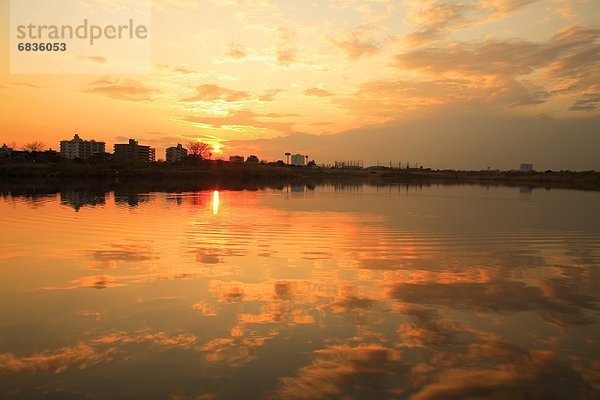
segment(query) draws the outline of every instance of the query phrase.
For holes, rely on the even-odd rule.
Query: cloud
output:
[[[304,91],[304,94],[308,96],[326,97],[333,96],[334,94],[326,90],[316,87],[312,87],[314,88],[309,88]]]
[[[579,111],[591,111],[596,109],[600,104],[600,92],[595,93],[591,93],[583,94],[570,108],[570,110]]]
[[[364,30],[359,30],[348,33],[335,41],[335,42],[346,54],[352,60],[360,58],[364,56],[369,56],[378,53],[380,50],[380,45],[366,35]]]
[[[247,100],[252,97],[250,93],[243,91],[238,91],[222,87],[215,84],[204,84],[196,87],[197,95],[179,100],[182,102],[211,101],[219,100],[229,102],[233,102]]]
[[[151,100],[153,94],[159,93],[158,90],[149,88],[139,81],[130,79],[104,78],[91,83],[89,88],[85,91],[88,93],[99,94],[114,99],[134,101],[146,101]]]
[[[395,56],[396,64],[399,68],[413,70],[422,70],[433,73],[455,72],[493,74],[524,75],[528,75],[538,68],[549,63],[548,58],[541,52],[542,48],[540,44],[524,41],[488,41],[480,43],[470,43],[456,42],[422,48]]]
[[[231,42],[230,44],[229,42],[227,53],[226,51],[226,56],[233,59],[241,59],[246,58],[247,54],[246,50],[242,45],[237,43]]]
[[[476,25],[484,24],[496,19],[506,17],[539,0],[494,0],[466,1],[450,1],[418,0],[409,2],[409,11],[404,21],[409,25],[414,27],[415,31],[407,35],[408,42],[417,45],[423,45],[445,37],[447,33],[467,28]]]
[[[397,112],[407,105],[417,106],[425,98],[437,100],[438,104],[457,104],[471,102],[479,107],[483,104],[502,106],[514,106],[543,104],[554,96],[569,94],[582,94],[593,91],[600,74],[595,66],[600,58],[600,30],[573,26],[560,31],[546,42],[534,42],[523,40],[499,40],[493,39],[476,42],[446,42],[410,50],[394,57],[396,67],[403,72],[409,71],[421,75],[416,81],[376,81],[363,83],[354,99],[343,100],[349,105],[366,110],[387,110],[392,113],[395,102]],[[575,106],[574,110],[586,106],[585,99],[583,103]],[[369,98],[373,100],[373,105],[364,104]]]
[[[408,34],[407,38],[411,43],[418,44],[424,44],[435,40],[443,36],[446,31],[461,29],[469,26],[475,23],[482,13],[475,3],[469,2],[451,2],[423,1],[416,1],[411,8],[409,13],[405,21],[416,28],[415,32]]]
[[[187,67],[177,66],[173,66],[166,64],[160,64],[155,67],[159,69],[160,70],[164,70],[173,72],[177,74],[188,75],[197,73],[197,71]]]
[[[257,98],[260,101],[266,102],[270,102],[274,101],[275,96],[281,92],[282,92],[282,89],[271,89],[273,90],[268,90],[267,92]]]
[[[255,113],[249,110],[236,110],[230,112],[226,117],[207,117],[187,116],[182,119],[189,122],[207,125],[217,128],[229,126],[240,126],[251,127],[259,129],[265,129],[280,132],[290,132],[295,122],[281,121],[282,118],[296,116],[296,114],[287,114],[267,113],[265,114]]]
[[[296,55],[296,51],[292,49],[280,49],[282,50],[278,50],[276,54],[277,64],[281,66],[288,66],[294,62],[295,62],[297,57]]]
[[[528,75],[542,67],[551,67],[547,74],[551,76],[558,76],[571,75],[570,71],[593,65],[598,61],[599,48],[597,43],[600,38],[600,29],[586,29],[580,26],[573,26],[559,32],[547,42],[534,42],[523,40],[490,40],[469,43],[456,41],[429,46],[406,52],[395,57],[396,64],[400,69],[421,70],[433,73],[453,72],[487,74],[502,74],[506,76]]]
[[[106,58],[98,56],[86,56],[82,55],[77,57],[80,58],[78,59],[85,61],[87,61],[100,64],[105,64],[109,61]]]

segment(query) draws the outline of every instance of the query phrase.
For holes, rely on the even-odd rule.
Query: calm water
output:
[[[18,196],[5,193],[0,200],[0,399],[264,399],[598,399],[600,391],[600,193],[460,186],[406,187],[357,186],[285,187],[281,190],[188,192],[184,193],[86,192],[67,190],[50,195]]]

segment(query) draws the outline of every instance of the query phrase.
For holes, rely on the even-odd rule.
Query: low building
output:
[[[244,158],[243,156],[235,155],[236,156],[231,156],[229,157],[229,161],[233,163],[242,163],[244,162]]]
[[[148,146],[141,145],[134,139],[129,139],[128,144],[114,144],[114,160],[125,160],[141,162],[155,162],[155,149]]]
[[[5,144],[4,143],[2,147],[0,147],[0,157],[10,157],[13,152],[13,149],[9,147]]]
[[[335,161],[334,166],[334,168],[345,169],[363,169],[363,161],[361,160],[349,160],[345,161]]]
[[[184,148],[181,144],[177,144],[177,147],[170,147],[166,149],[166,161],[172,163],[181,161],[187,157],[187,149]]]
[[[533,164],[528,164],[524,163],[520,165],[520,167],[519,171],[522,172],[532,172],[533,170]]]
[[[255,155],[251,155],[246,159],[246,163],[258,163],[260,162],[259,158]]]
[[[105,153],[105,142],[97,142],[94,140],[82,140],[77,133],[72,140],[64,140],[60,142],[60,153],[62,157],[69,159],[86,159],[94,155]]]
[[[298,166],[302,166],[306,165],[306,160],[307,156],[299,154],[293,154],[295,155],[291,155],[291,164],[294,165]]]

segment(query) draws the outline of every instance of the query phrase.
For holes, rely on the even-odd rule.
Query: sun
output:
[[[217,144],[213,144],[215,145],[212,145],[212,150],[213,154],[220,154],[222,153],[222,149],[221,145]]]

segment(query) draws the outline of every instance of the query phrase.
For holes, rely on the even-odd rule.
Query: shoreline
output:
[[[0,162],[0,182],[10,185],[31,183],[62,184],[89,182],[93,186],[117,186],[146,181],[158,184],[196,184],[206,185],[223,183],[236,185],[257,184],[275,185],[305,182],[318,184],[327,182],[381,184],[466,184],[514,186],[536,188],[555,188],[600,191],[600,172],[592,171],[575,172],[571,171],[552,172],[484,171],[437,170],[425,169],[392,169],[383,167],[359,169],[316,168],[257,164],[236,164],[218,161],[202,161],[197,163],[174,164],[159,163],[147,164],[123,163],[81,163],[71,162],[49,163],[28,163]]]

